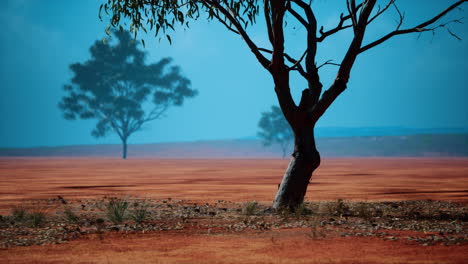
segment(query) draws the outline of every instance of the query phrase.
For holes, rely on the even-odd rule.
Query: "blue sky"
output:
[[[97,15],[100,2],[96,0],[8,0],[0,2],[0,59],[0,147],[54,146],[59,145],[107,143],[120,143],[116,135],[97,140],[90,135],[95,121],[66,121],[56,105],[63,95],[62,86],[72,77],[67,65],[77,62],[83,62],[89,58],[88,49],[96,39],[102,39],[107,22],[100,22]],[[458,41],[441,29],[434,37],[431,33],[400,36],[374,49],[361,54],[352,72],[348,88],[337,100],[318,123],[318,127],[413,127],[417,128],[468,127],[468,23],[465,18],[465,24],[451,27],[464,40]],[[229,32],[216,22],[196,21],[189,30],[179,30],[173,34],[173,45],[144,35],[149,63],[167,56],[172,57],[199,92],[199,96],[186,101],[183,107],[170,109],[165,117],[150,124],[130,138],[130,143],[140,143],[238,138],[256,135],[260,113],[269,109],[271,105],[277,104],[271,77],[258,63],[239,37]],[[410,26],[437,13],[452,1],[427,0],[401,1],[399,5],[406,15],[405,25]],[[319,46],[318,64],[330,58],[339,63],[351,37],[351,30],[329,39]],[[335,25],[344,5],[331,4],[338,1],[316,0],[314,5],[319,24],[329,28]],[[293,21],[286,26],[288,53],[300,55],[304,46],[303,31]],[[366,36],[367,41],[375,39],[396,26],[396,13],[391,13],[374,22]],[[267,47],[267,38],[261,24],[248,31],[258,44]],[[320,71],[325,88],[331,83],[338,68],[329,66]],[[295,100],[306,84],[295,75],[291,84]],[[458,10],[447,18],[468,17],[468,4]]]

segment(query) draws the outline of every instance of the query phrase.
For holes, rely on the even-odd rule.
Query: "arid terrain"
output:
[[[288,161],[279,159],[131,159],[125,160],[106,158],[1,158],[0,163],[0,213],[4,219],[0,235],[4,248],[0,250],[1,263],[465,263],[468,258],[467,227],[468,179],[468,158],[325,158],[311,180],[304,209],[300,213],[273,214],[268,210]],[[107,219],[105,211],[112,197],[130,203],[129,208],[146,203],[150,215],[145,222],[137,224],[129,218],[118,224]],[[40,210],[47,216],[45,222],[33,227],[11,217],[13,208],[24,208],[29,211]],[[63,216],[66,210],[77,217],[73,222]],[[54,239],[43,242],[44,234]]]

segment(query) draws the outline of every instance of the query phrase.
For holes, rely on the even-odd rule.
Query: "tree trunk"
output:
[[[273,204],[273,209],[278,209],[285,208],[290,210],[294,210],[303,202],[311,176],[314,170],[320,166],[320,155],[316,148],[314,134],[314,125],[302,124],[303,127],[298,131],[295,131],[294,152],[291,160],[280,185]]]
[[[122,158],[125,159],[127,158],[127,140],[125,139],[123,140],[122,141]]]

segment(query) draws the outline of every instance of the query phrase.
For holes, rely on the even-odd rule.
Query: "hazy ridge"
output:
[[[395,157],[399,156],[420,157],[433,157],[442,156],[452,157],[457,156],[461,157],[468,156],[468,134],[423,134],[421,135],[387,136],[328,137],[317,139],[317,146],[322,156],[335,157]],[[258,158],[281,157],[282,154],[278,146],[265,147],[259,139],[236,139],[234,140],[220,140],[166,143],[140,144],[130,144],[128,151],[129,157],[193,158]],[[0,156],[20,156],[97,157],[119,157],[121,152],[121,145],[117,144],[107,145],[81,145],[50,147],[20,148],[0,148]]]

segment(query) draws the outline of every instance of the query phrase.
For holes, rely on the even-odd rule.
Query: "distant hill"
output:
[[[416,135],[451,134],[468,134],[468,127],[435,128],[416,128],[394,127],[318,127],[315,129],[315,133],[318,138],[323,137],[323,138],[332,137],[355,137],[378,136],[396,136],[412,135]]]
[[[430,156],[468,156],[468,133],[466,134],[431,134],[392,136],[367,136],[345,137],[329,137],[317,139],[317,145],[322,156],[343,157],[366,157],[379,156],[384,157],[407,156],[413,157]],[[129,157],[193,158],[262,158],[281,157],[281,152],[278,146],[264,147],[259,139],[239,139],[237,140],[221,140],[167,143],[141,144],[131,144],[128,151]],[[119,157],[121,152],[121,145],[84,145],[49,147],[25,148],[0,148],[0,156],[40,156],[87,157],[92,156],[113,157]]]

